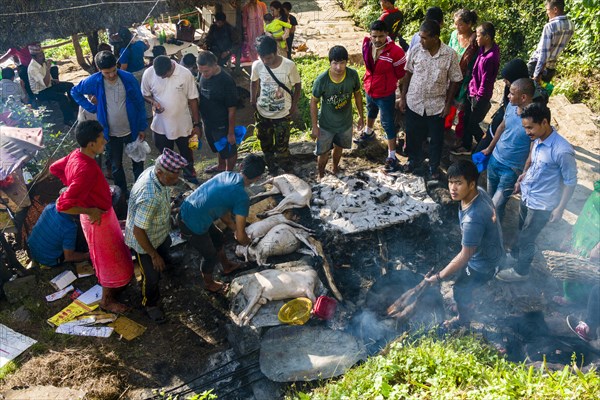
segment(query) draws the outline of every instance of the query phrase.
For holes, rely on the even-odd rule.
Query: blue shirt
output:
[[[508,167],[522,171],[527,159],[531,145],[531,140],[527,135],[523,127],[521,117],[517,114],[518,107],[507,103],[504,119],[505,127],[493,151],[493,157],[502,164]]]
[[[44,265],[50,266],[54,266],[60,263],[60,259],[64,250],[75,250],[77,231],[77,227],[73,216],[63,213],[57,211],[55,203],[52,203],[46,206],[34,227],[28,239],[28,245],[32,259]]]
[[[104,136],[107,141],[109,140],[109,127],[107,113],[106,98],[103,77],[100,71],[83,80],[71,90],[71,95],[76,102],[87,111],[97,115],[98,120],[104,129]],[[125,105],[130,127],[132,138],[132,142],[136,140],[139,132],[143,132],[148,126],[146,118],[145,101],[142,95],[140,84],[135,77],[131,73],[117,69],[118,78],[122,81],[126,94]],[[91,103],[84,95],[94,95],[97,99],[97,104]]]
[[[563,186],[573,186],[577,184],[577,169],[574,149],[568,141],[561,136],[553,128],[551,134],[543,141],[536,139],[531,150],[531,164],[521,183],[522,200],[528,208],[537,210],[553,211],[560,202]]]
[[[131,73],[136,72],[141,70],[145,67],[144,60],[144,54],[147,49],[145,43],[141,41],[133,42],[128,48],[121,49],[120,53],[119,62],[122,64],[127,64],[127,67],[126,71]]]
[[[458,213],[460,226],[462,234],[462,245],[466,247],[476,247],[476,251],[468,261],[468,266],[477,272],[486,273],[492,272],[500,263],[505,254],[503,244],[501,226],[496,214],[493,202],[489,196],[483,189],[478,187],[478,195],[465,210],[460,208]]]
[[[203,184],[198,188],[182,203],[180,215],[183,222],[193,233],[200,235],[207,232],[212,222],[229,212],[237,215],[246,217],[248,214],[250,201],[247,193],[244,188],[244,181],[241,174],[232,172],[222,172]]]

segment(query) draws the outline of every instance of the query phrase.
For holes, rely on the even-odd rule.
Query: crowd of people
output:
[[[103,289],[102,308],[120,313],[126,309],[116,298],[134,274],[129,249],[134,252],[142,274],[142,304],[153,321],[164,322],[164,313],[160,307],[159,278],[169,261],[171,204],[170,187],[177,183],[181,171],[186,181],[199,186],[182,204],[177,215],[178,226],[190,245],[203,255],[202,274],[206,290],[221,293],[226,287],[212,276],[217,262],[227,275],[241,266],[225,256],[223,233],[212,223],[220,218],[243,246],[250,242],[244,230],[250,202],[244,189],[268,171],[272,176],[292,166],[289,145],[291,122],[298,108],[302,90],[299,71],[290,56],[296,22],[289,3],[270,2],[270,14],[262,1],[250,0],[243,8],[244,56],[253,60],[250,77],[250,105],[254,108],[255,130],[263,155],[247,155],[238,173],[235,125],[239,90],[225,66],[235,41],[225,15],[218,12],[209,32],[209,50],[201,50],[196,58],[185,56],[180,63],[158,52],[149,68],[137,68],[146,44],[126,46],[114,53],[109,48],[95,54],[97,72],[74,86],[51,77],[51,67],[38,44],[29,45],[28,85],[38,99],[58,99],[66,122],[74,118],[74,104],[96,117],[78,122],[75,132],[79,147],[49,168],[68,188],[44,212],[29,240],[32,258],[45,265],[91,259]],[[317,179],[325,177],[330,154],[333,162],[330,173],[341,174],[340,162],[344,149],[366,146],[376,140],[375,121],[379,117],[387,148],[384,172],[421,173],[426,166],[429,179],[440,180],[445,131],[452,127],[457,140],[451,152],[459,157],[479,153],[487,158],[487,191],[477,186],[479,171],[470,159],[456,162],[446,171],[452,200],[460,201],[459,216],[463,248],[444,269],[426,279],[433,284],[456,274],[454,294],[461,324],[470,321],[472,290],[493,278],[508,282],[527,280],[534,255],[536,238],[547,223],[560,220],[578,180],[574,149],[551,125],[551,113],[540,85],[554,77],[557,58],[573,33],[573,26],[565,15],[563,0],[546,0],[549,21],[529,63],[513,59],[500,71],[500,49],[496,41],[497,31],[491,22],[480,22],[473,10],[459,10],[452,16],[455,28],[447,45],[439,39],[444,16],[438,7],[431,7],[409,44],[402,36],[402,15],[391,0],[381,0],[383,15],[371,24],[361,47],[366,72],[363,78],[349,65],[349,53],[342,45],[329,49],[329,66],[313,83],[310,103],[311,135],[316,141]],[[130,192],[122,163],[125,146],[143,141],[147,127],[146,104],[152,108],[152,141],[161,155],[145,170],[143,161],[132,162],[134,182]],[[129,202],[124,240],[113,209],[109,187],[95,156],[106,153],[114,181]],[[501,223],[509,196],[521,193],[518,237],[508,256],[505,252]],[[200,185],[195,169],[193,150],[203,136],[219,161],[204,172],[219,174]],[[485,134],[479,125],[490,110],[493,87],[499,73],[507,86],[502,104]],[[89,252],[76,247],[74,215],[79,215]],[[395,119],[397,111],[405,117],[405,145],[400,145]],[[0,88],[12,88],[14,74],[4,73]],[[55,241],[43,240],[50,228],[56,230]],[[401,166],[397,154],[405,155],[408,162]],[[124,30],[118,32],[125,41],[131,39]],[[362,90],[367,97],[365,119]],[[356,126],[359,136],[352,138]]]

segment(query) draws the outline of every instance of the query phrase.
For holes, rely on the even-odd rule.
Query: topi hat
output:
[[[31,55],[34,55],[42,53],[42,47],[38,44],[32,44],[28,46],[28,49]]]
[[[167,148],[165,148],[160,156],[156,159],[156,163],[160,164],[164,168],[169,171],[173,173],[179,173],[181,169],[187,166],[188,164],[187,160],[179,154]]]

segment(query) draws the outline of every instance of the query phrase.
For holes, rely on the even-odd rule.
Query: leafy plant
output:
[[[420,398],[443,399],[515,399],[519,398],[538,399],[564,398],[595,399],[600,396],[600,378],[594,369],[583,374],[573,359],[572,364],[559,371],[549,371],[544,363],[541,368],[528,367],[524,364],[515,364],[506,360],[493,348],[474,336],[448,337],[441,340],[433,336],[425,336],[418,339],[403,338],[390,346],[386,354],[368,359],[363,365],[353,368],[341,378],[311,392],[295,392],[287,397],[295,399],[383,399]]]
[[[62,46],[52,48],[44,50],[47,59],[56,60],[63,60],[75,56],[75,52],[74,47],[72,43],[69,43]],[[83,36],[79,37],[79,39],[83,54],[90,54],[91,52],[88,42],[87,37]],[[70,40],[70,38],[62,38],[60,39],[52,39],[46,40],[42,42],[42,46],[48,46],[64,42]]]

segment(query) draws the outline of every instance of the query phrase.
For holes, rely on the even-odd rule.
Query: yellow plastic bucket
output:
[[[278,313],[278,319],[283,323],[291,325],[302,325],[306,323],[309,319],[311,315],[312,305],[311,300],[307,298],[301,297],[288,302],[283,305]]]

